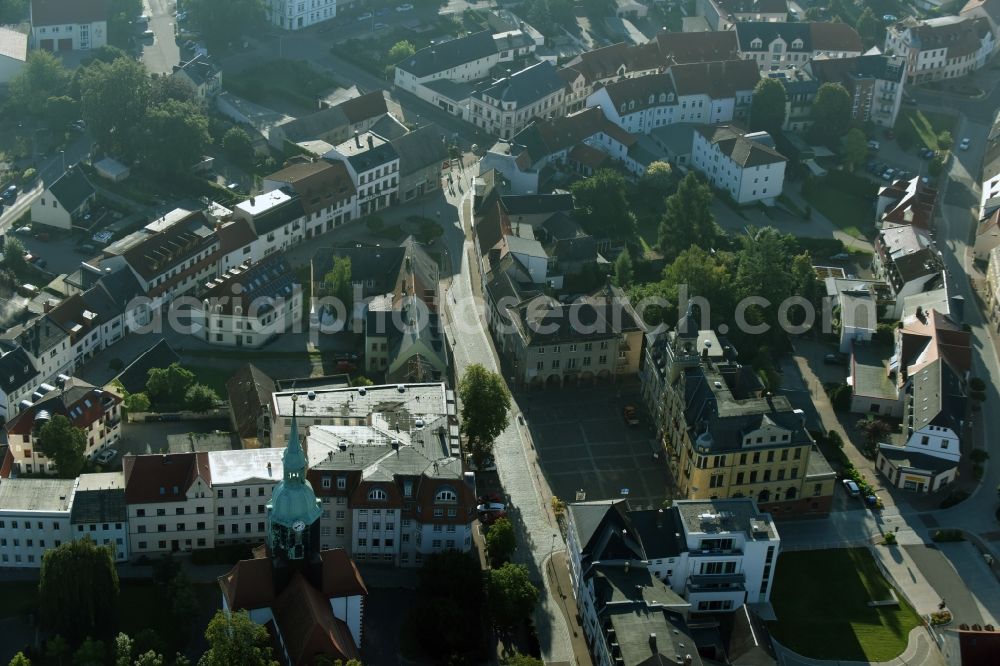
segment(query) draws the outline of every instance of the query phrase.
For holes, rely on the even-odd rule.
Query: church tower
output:
[[[267,549],[276,570],[284,569],[286,574],[290,574],[289,569],[303,569],[319,561],[321,505],[306,477],[307,459],[299,438],[296,409],[297,395],[293,395],[293,412],[288,442],[283,457],[283,480],[275,486],[270,502],[266,505],[267,519]]]

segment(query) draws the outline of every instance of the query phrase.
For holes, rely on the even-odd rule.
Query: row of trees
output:
[[[196,412],[205,412],[215,407],[219,400],[218,394],[210,386],[197,382],[194,373],[175,362],[165,368],[150,368],[144,392],[128,393],[119,383],[118,387],[124,394],[123,402],[127,411],[134,412],[190,410]]]
[[[809,131],[809,140],[828,145],[835,145],[848,131],[852,124],[850,95],[844,86],[838,83],[824,83],[819,88],[813,102],[811,116],[813,123]],[[787,98],[784,86],[778,79],[764,77],[756,85],[752,98],[749,123],[752,130],[762,130],[773,134],[780,131],[786,119],[786,104]]]

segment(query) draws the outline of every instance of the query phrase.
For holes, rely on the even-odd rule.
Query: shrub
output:
[[[950,611],[946,610],[940,610],[942,611],[933,612],[930,617],[932,625],[937,626],[946,625],[952,621],[952,615]]]
[[[35,168],[29,167],[22,173],[21,178],[22,183],[27,184],[33,182],[37,175],[37,171]]]
[[[843,440],[839,433],[833,430],[830,430],[827,435],[827,439],[830,443],[838,448],[843,448],[844,444]]]
[[[884,545],[896,545],[897,539],[895,532],[889,532],[884,535]]]
[[[850,409],[851,397],[851,388],[846,384],[838,384],[827,390],[828,395],[832,405],[836,411],[847,411]]]

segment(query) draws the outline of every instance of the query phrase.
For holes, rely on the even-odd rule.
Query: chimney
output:
[[[354,134],[356,147],[361,148],[362,146],[360,139],[360,136],[359,131],[355,130]]]
[[[649,641],[650,649],[655,653],[657,648],[656,633],[652,631],[649,635]]]
[[[624,573],[628,574],[630,570],[630,561],[626,559],[624,566]]]
[[[373,148],[373,142],[374,144],[373,138],[371,134],[367,134],[367,144],[369,149]]]
[[[255,197],[251,195],[250,200],[251,207],[255,205]]]

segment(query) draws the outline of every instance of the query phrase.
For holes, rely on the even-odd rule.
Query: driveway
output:
[[[173,66],[179,63],[180,57],[179,48],[176,42],[174,29],[175,21],[173,14],[176,8],[176,0],[144,0],[143,6],[146,14],[151,17],[148,28],[154,31],[154,39],[143,41],[142,60],[150,72],[154,74],[168,74],[172,72]]]
[[[944,552],[945,548],[950,553],[957,550],[951,547],[959,544],[940,544],[943,548],[933,545],[923,545],[903,546],[927,581],[945,602],[952,613],[956,623],[984,624],[984,617],[975,598]],[[975,548],[970,544],[964,544],[970,548]]]

